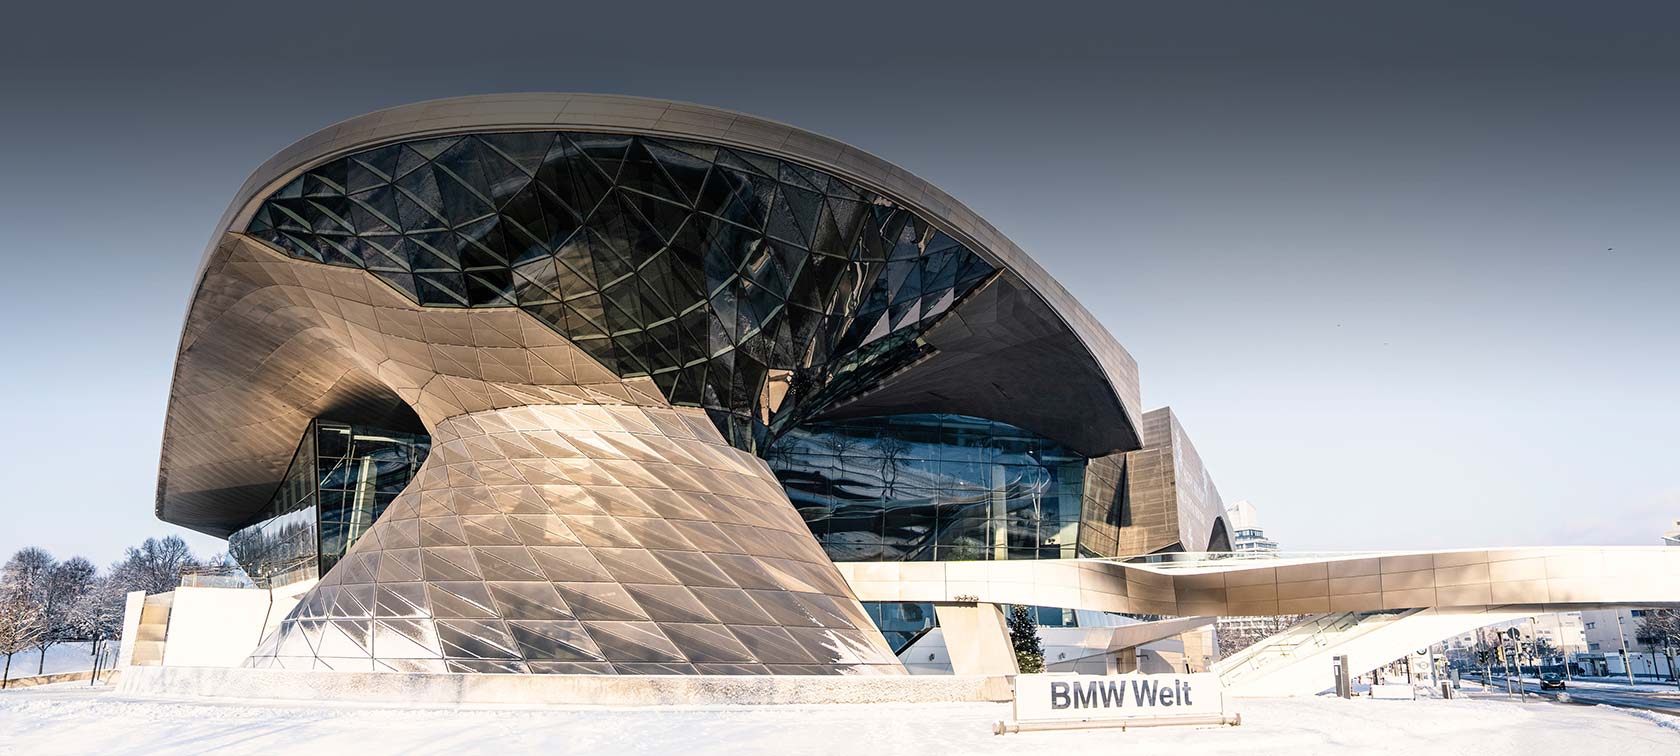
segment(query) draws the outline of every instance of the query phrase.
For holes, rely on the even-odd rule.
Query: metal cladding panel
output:
[[[612,402],[665,406],[664,400],[647,379],[623,381],[549,329],[514,311],[426,308],[413,304],[361,271],[291,260],[249,237],[231,234],[224,238],[201,289],[215,294],[195,300],[176,365],[162,447],[158,513],[163,520],[224,537],[265,506],[284,473],[299,438],[312,418],[323,417],[403,431],[424,431],[446,417],[487,409],[539,403]],[[518,363],[510,365],[500,358],[508,351],[518,351]]]
[[[338,377],[355,371],[376,380],[412,411],[432,437],[432,451],[403,492],[251,657],[251,666],[379,671],[642,674],[757,673],[793,674],[902,673],[902,669],[761,459],[730,446],[698,410],[671,408],[647,379],[620,380],[548,328],[515,311],[423,308],[379,285],[367,272],[292,260],[247,237],[229,236],[209,277],[226,296],[200,306],[178,368],[191,378],[176,381],[164,452],[176,471],[166,482],[215,506],[178,511],[178,517],[222,524],[236,501],[216,501],[228,480],[260,480],[308,424],[306,408],[330,402]]]
[[[858,562],[837,565],[862,601],[938,602],[963,600],[1176,616],[1314,614],[1442,608],[1473,611],[1518,607],[1531,614],[1613,606],[1680,606],[1680,551],[1662,547],[1543,547],[1516,549],[1294,556],[1286,554],[1164,554],[1128,560],[1087,559],[972,563]]]
[[[1164,413],[1167,418],[1171,435],[1173,489],[1177,499],[1178,532],[1180,540],[1188,551],[1206,551],[1223,525],[1224,503],[1219,493],[1193,444],[1170,408],[1162,408],[1149,414]]]
[[[971,210],[932,185],[898,167],[849,145],[780,123],[715,108],[668,101],[608,95],[549,93],[519,93],[458,98],[403,106],[356,117],[313,134],[279,153],[252,174],[222,218],[222,230],[242,230],[251,220],[260,200],[314,165],[356,150],[429,136],[512,130],[547,129],[673,137],[748,149],[815,168],[881,194],[915,211],[997,266],[1012,272],[1074,339],[1097,380],[1106,384],[1113,399],[1102,404],[1118,404],[1111,418],[1108,406],[1093,407],[1089,424],[1109,431],[1101,444],[1079,444],[1093,455],[1136,448],[1141,419],[1137,364],[1084,307],[1019,248]],[[206,269],[213,255],[206,253]]]
[[[732,444],[754,451],[766,431],[782,430],[919,359],[930,347],[917,339],[997,272],[995,267],[929,222],[887,198],[826,174],[758,153],[683,140],[582,132],[518,131],[440,137],[370,148],[313,167],[266,198],[244,231],[299,259],[366,270],[420,305],[459,308],[516,308],[560,334],[620,377],[649,376],[673,404],[706,408]]]
[[[432,453],[411,484],[246,662],[249,667],[465,672],[644,674],[898,674],[901,666],[760,460],[727,445],[708,420],[690,410],[611,404],[517,406],[456,416],[437,423]]]
[[[1142,449],[1092,460],[1086,482],[1080,541],[1084,553],[1102,557],[1128,556],[1165,551],[1204,551],[1229,542],[1222,499],[1193,445],[1169,407],[1163,407],[1144,414]]]
[[[1123,401],[1099,375],[1077,368],[1089,360],[1078,337],[1013,273],[1002,273],[969,295],[952,313],[929,329],[922,338],[934,351],[894,378],[820,412],[818,420],[923,412],[953,412],[1003,421],[1045,435],[1089,456],[1100,456],[1117,449],[1134,449],[1142,444],[1139,436],[1126,427],[1118,446],[1116,430],[1099,419],[1123,414]]]
[[[896,412],[917,408],[1000,416],[1095,455],[1139,446],[1136,365],[1104,329],[1033,262],[971,211],[903,170],[837,142],[761,119],[678,103],[583,95],[513,95],[424,103],[356,118],[308,137],[259,168],[230,205],[204,262],[182,335],[160,458],[159,518],[219,536],[245,525],[270,498],[301,432],[316,417],[432,435],[440,446],[410,485],[251,661],[258,666],[475,672],[696,673],[902,671],[767,469],[751,452],[766,427],[809,420],[826,408]],[[834,369],[813,387],[774,365],[814,353]],[[810,396],[810,412],[776,418],[776,404]],[[551,146],[546,156],[520,151],[513,131]],[[683,237],[694,218],[707,225],[702,236]],[[713,413],[672,408],[673,396]]]

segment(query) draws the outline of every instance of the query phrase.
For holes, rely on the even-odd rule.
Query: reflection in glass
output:
[[[808,423],[782,436],[764,454],[797,508],[832,559],[843,561],[1036,559],[1074,557],[1083,492],[1084,458],[1052,441],[1008,424],[960,415],[922,414]]]
[[[864,608],[888,642],[895,654],[900,654],[928,631],[937,625],[933,604],[925,602],[862,602]]]
[[[673,404],[703,407],[733,445],[755,452],[770,438],[926,354],[918,337],[996,272],[992,265],[910,209],[844,179],[769,155],[689,141],[573,132],[505,132],[426,139],[365,149],[312,168],[265,198],[246,230],[296,258],[368,270],[420,305],[447,307],[517,307],[566,337],[620,377],[649,376]]]
[[[268,505],[245,526],[229,536],[229,552],[259,585],[279,585],[316,578],[330,570],[414,476],[429,451],[429,439],[426,435],[390,431],[317,419],[307,428],[280,487]]]

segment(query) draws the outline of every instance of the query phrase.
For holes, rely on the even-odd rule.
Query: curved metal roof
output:
[[[198,346],[197,364],[187,356],[210,321],[237,306],[211,277],[226,265],[230,251],[251,243],[235,244],[265,198],[315,166],[360,150],[435,136],[508,131],[574,131],[672,138],[749,150],[812,167],[878,193],[910,209],[1004,272],[923,335],[933,354],[898,375],[825,411],[824,418],[912,411],[945,411],[988,416],[1032,429],[1092,455],[1139,447],[1140,416],[1136,363],[1083,306],[1020,249],[967,207],[901,168],[845,144],[783,124],[715,108],[652,99],[588,94],[511,94],[456,98],[408,105],[356,117],[312,134],[268,160],[245,182],[222,217],[204,260],[183,335],[160,468],[159,517],[210,532],[226,532],[244,512],[213,515],[228,499],[251,500],[271,487],[255,469],[238,476],[247,483],[214,491],[171,490],[168,481],[174,467],[231,465],[215,448],[183,440],[178,415],[202,416],[204,408],[190,397],[194,365],[237,361],[251,335]],[[334,401],[387,417],[404,418],[402,400],[365,371],[346,370],[329,380],[342,396]],[[290,414],[320,410],[323,399],[292,402]]]

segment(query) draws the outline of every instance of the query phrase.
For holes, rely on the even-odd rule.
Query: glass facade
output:
[[[246,230],[297,258],[366,269],[423,306],[518,307],[566,337],[621,377],[650,376],[673,404],[704,407],[732,445],[751,451],[818,410],[922,356],[921,333],[996,271],[992,265],[916,214],[879,194],[814,169],[754,152],[686,141],[575,132],[480,133],[407,142],[356,153],[311,169],[263,201]]]
[[[933,604],[929,602],[867,602],[862,602],[866,611],[887,640],[895,654],[901,655],[929,630],[939,626]],[[1148,615],[1127,615],[1101,611],[1042,606],[1029,606],[1040,628],[1082,628],[1115,627],[1133,623],[1157,620],[1163,617]],[[999,609],[1005,617],[1010,616],[1013,606],[1001,603]]]
[[[777,439],[764,456],[831,559],[840,561],[1043,559],[1075,556],[1086,459],[1052,441],[1011,425],[960,415],[923,414],[808,423]]]
[[[932,602],[862,602],[865,610],[886,639],[894,654],[900,654],[929,630],[937,626],[937,620]]]
[[[1087,460],[1052,441],[1007,424],[959,415],[923,414],[810,423],[791,430],[766,449],[763,456],[829,557],[837,561],[1042,559],[1076,557]],[[304,435],[279,491],[252,523],[229,536],[229,553],[257,582],[281,584],[325,575],[408,484],[429,452],[428,436],[317,420]],[[924,615],[878,619],[913,634]]]
[[[258,584],[282,584],[319,577],[327,573],[412,479],[430,449],[427,436],[317,420],[309,425],[279,489],[267,507],[248,525],[229,536],[229,553]]]

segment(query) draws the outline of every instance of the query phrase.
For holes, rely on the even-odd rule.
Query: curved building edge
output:
[[[211,262],[228,233],[243,229],[264,198],[308,169],[350,153],[387,144],[448,135],[518,130],[579,131],[686,139],[751,150],[811,166],[880,193],[916,212],[982,257],[1016,274],[1085,349],[1111,390],[1132,439],[1111,451],[1129,451],[1143,446],[1143,424],[1136,362],[1104,327],[1047,272],[993,226],[936,186],[889,162],[847,144],[779,122],[703,105],[631,96],[567,93],[525,93],[465,96],[402,105],[354,117],[316,132],[285,148],[258,167],[243,184],[221,218],[196,275],[192,299],[185,315],[180,350],[188,348],[189,322]],[[169,522],[165,488],[168,469],[161,469],[155,514]],[[181,366],[177,361],[171,384],[179,383]]]

